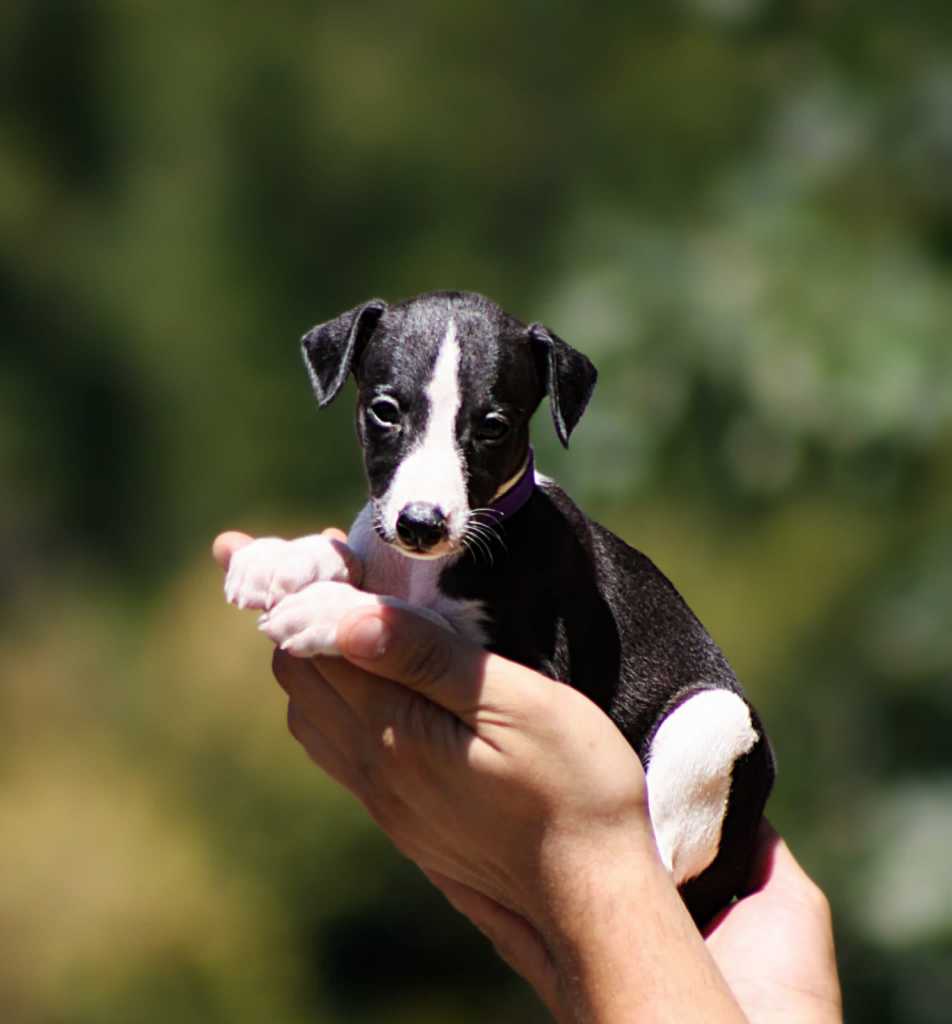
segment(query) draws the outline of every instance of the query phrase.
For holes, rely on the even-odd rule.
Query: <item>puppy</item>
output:
[[[565,447],[592,394],[597,373],[588,359],[539,323],[525,325],[479,294],[444,292],[425,294],[393,306],[374,299],[308,331],[302,340],[304,360],[319,406],[330,404],[352,372],[358,385],[357,432],[362,447],[371,498],[352,526],[348,542],[365,566],[361,592],[352,587],[339,546],[318,535],[291,541],[263,538],[235,553],[226,580],[226,598],[239,606],[265,609],[260,625],[278,645],[300,656],[336,653],[336,625],[344,611],[368,603],[402,604],[509,658],[578,688],[610,715],[645,765],[651,818],[659,850],[697,924],[702,925],[741,892],[747,880],[754,840],[774,776],[774,759],[763,727],[721,652],[669,581],[645,556],[587,517],[557,485],[535,471],[529,437],[530,417],[547,394],[557,436]]]

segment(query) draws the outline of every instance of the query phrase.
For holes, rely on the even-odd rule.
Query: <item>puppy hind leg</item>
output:
[[[747,705],[737,694],[725,689],[706,689],[696,693],[675,708],[662,722],[653,739],[648,754],[647,783],[650,814],[660,855],[678,885],[696,877],[709,866],[717,855],[730,793],[734,764],[759,740]]]

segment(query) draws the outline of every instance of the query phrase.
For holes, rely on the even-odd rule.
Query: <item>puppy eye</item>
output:
[[[392,428],[399,425],[401,414],[400,407],[397,401],[390,397],[382,396],[374,399],[368,407],[369,418],[377,425],[386,428]]]
[[[508,434],[510,427],[508,420],[501,413],[488,413],[479,423],[476,428],[475,433],[478,440],[490,443],[499,442]]]

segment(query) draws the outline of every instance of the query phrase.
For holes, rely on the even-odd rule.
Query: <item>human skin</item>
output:
[[[606,715],[577,691],[473,646],[406,610],[383,608],[344,616],[337,631],[342,658],[299,659],[278,651],[272,671],[289,698],[288,727],[314,762],[356,796],[401,852],[416,862],[455,907],[484,932],[506,961],[533,986],[557,1020],[598,1024],[636,1021],[839,1021],[841,1016],[828,904],[777,836],[764,827],[750,895],[721,916],[701,939],[657,854],[647,810],[642,764]],[[216,539],[214,553],[222,566],[249,537],[231,532]]]

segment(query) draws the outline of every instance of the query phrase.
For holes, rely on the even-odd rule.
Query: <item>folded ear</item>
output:
[[[557,435],[564,447],[568,448],[568,439],[581,417],[593,392],[598,373],[591,361],[541,324],[535,322],[527,329],[541,364],[545,386]]]
[[[351,368],[376,326],[387,305],[383,300],[373,299],[344,313],[332,320],[315,326],[300,339],[305,363],[319,406],[324,407],[334,399],[344,383]]]

